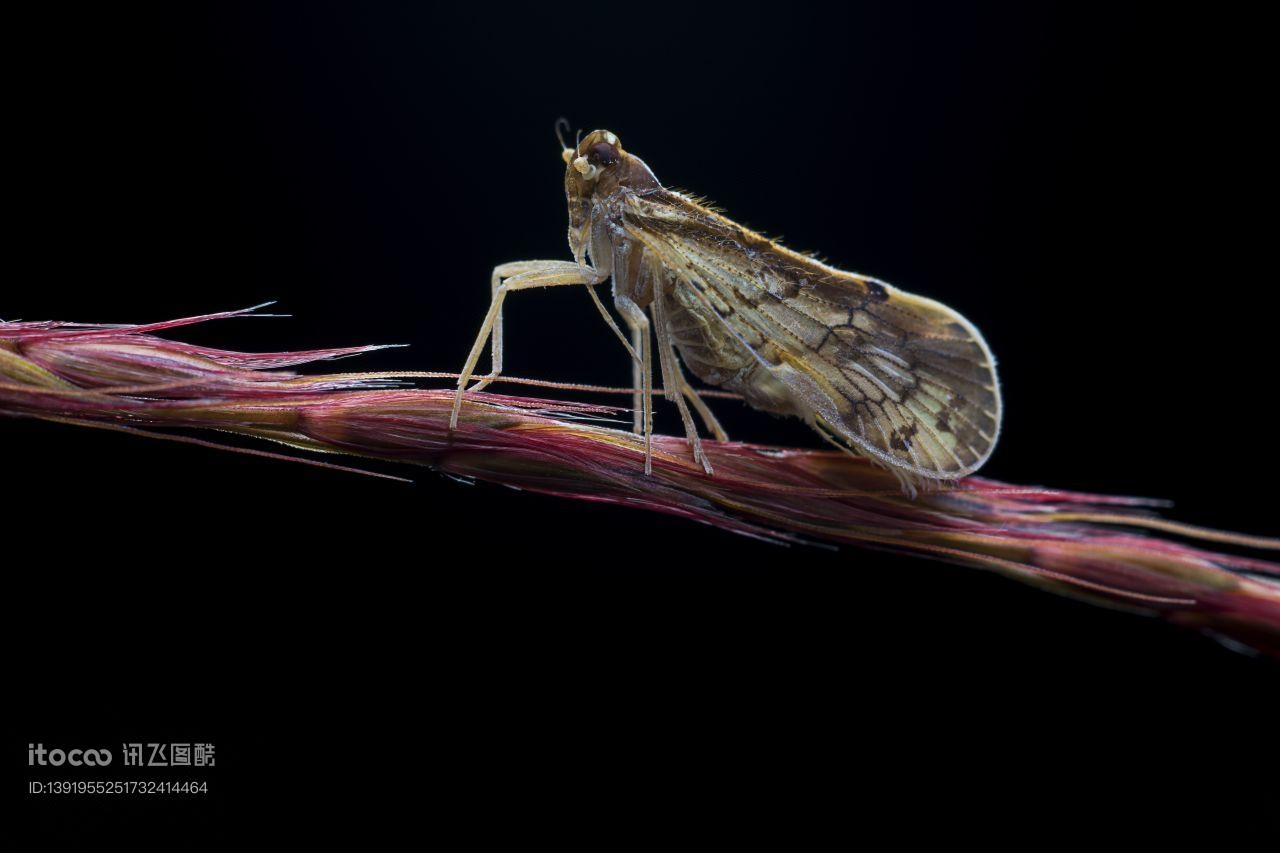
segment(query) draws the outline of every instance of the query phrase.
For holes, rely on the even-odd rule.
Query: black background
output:
[[[183,338],[237,350],[407,342],[358,362],[372,369],[457,369],[487,306],[489,269],[510,259],[568,258],[556,117],[612,130],[668,184],[710,197],[732,217],[827,259],[954,305],[982,328],[1001,363],[1007,411],[1002,441],[985,473],[1009,481],[1173,499],[1180,520],[1275,535],[1273,219],[1272,137],[1262,131],[1274,68],[1258,21],[1126,7],[861,4],[845,11],[779,7],[559,5],[519,14],[478,3],[446,10],[411,4],[62,9],[10,19],[6,106],[9,238],[0,317],[140,323],[274,300],[292,319],[234,320],[182,331]],[[759,794],[804,784],[808,762],[881,774],[937,772],[957,745],[976,763],[1002,745],[1032,742],[1039,765],[1072,733],[1120,735],[1134,767],[1207,730],[1247,734],[1268,717],[1276,667],[1150,620],[1064,601],[979,572],[866,552],[772,547],[673,519],[454,482],[423,471],[411,487],[64,426],[4,421],[5,553],[12,598],[19,766],[27,745],[120,747],[121,742],[209,740],[219,748],[207,802],[88,804],[105,812],[192,814],[220,803],[309,815],[350,798],[349,815],[479,814],[539,795],[557,799],[547,822],[650,773],[663,784],[619,805],[653,815],[700,801],[732,779]],[[508,371],[520,375],[622,385],[629,364],[580,291],[521,294],[508,318]],[[735,438],[815,443],[804,428],[721,403]]]

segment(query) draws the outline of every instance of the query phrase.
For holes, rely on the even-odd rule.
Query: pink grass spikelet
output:
[[[693,463],[684,437],[654,436],[652,476],[643,473],[644,444],[635,434],[606,425],[621,412],[613,406],[489,393],[469,393],[456,430],[449,430],[452,390],[405,388],[408,379],[450,376],[437,373],[298,373],[290,368],[379,349],[369,346],[255,354],[231,352],[172,341],[157,334],[208,320],[248,315],[252,308],[147,325],[97,326],[67,323],[0,322],[0,414],[129,431],[175,440],[218,445],[190,431],[216,429],[307,451],[430,466],[443,473],[566,497],[659,511],[775,542],[821,542],[872,547],[989,569],[1054,592],[1150,614],[1280,658],[1280,563],[1189,545],[1175,538],[1257,549],[1280,549],[1280,540],[1191,527],[1159,517],[1153,501],[1008,484],[973,476],[948,489],[907,497],[892,473],[844,453],[704,440],[714,476]],[[317,457],[235,447],[230,449],[349,470]]]

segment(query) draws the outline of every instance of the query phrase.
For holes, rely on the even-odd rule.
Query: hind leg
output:
[[[685,380],[670,340],[665,307],[665,295],[660,291],[655,294],[652,304],[662,378],[665,395],[676,404],[688,441],[692,448],[695,462],[701,464],[707,474],[713,474],[713,468],[703,449],[701,441],[686,402],[686,395],[691,400],[709,425],[718,438],[725,434],[704,404]]]

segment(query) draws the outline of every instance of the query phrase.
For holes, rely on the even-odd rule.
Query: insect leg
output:
[[[633,358],[632,365],[633,421],[633,431],[637,434],[643,434],[643,418],[645,414],[645,401],[643,397],[643,380],[642,371],[643,367],[641,358]],[[639,326],[632,324],[631,332],[632,351],[637,353],[642,352],[647,341],[647,334],[645,340],[641,340],[641,330]]]
[[[512,262],[495,267],[491,276],[491,291],[493,299],[497,299],[497,293],[502,281],[542,273],[570,273],[577,269],[582,269],[576,263],[554,260],[537,260]],[[481,390],[502,374],[503,365],[503,313],[500,302],[491,330],[491,350],[492,366],[490,374],[477,382],[470,390]],[[586,268],[586,274],[595,273],[590,268]],[[597,275],[597,281],[603,279]]]
[[[519,275],[546,269],[551,265],[558,265],[561,261],[517,261],[496,266],[491,273],[491,297],[496,297],[497,291],[503,280]],[[503,362],[503,313],[500,307],[492,325],[491,346],[491,356],[492,364],[491,375],[495,377],[501,375]],[[477,389],[483,386],[477,385]]]
[[[655,290],[652,307],[664,392],[669,399],[675,402],[681,417],[687,438],[692,447],[695,462],[700,463],[708,475],[714,473],[711,464],[705,453],[685,400],[686,389],[691,392],[678,364],[670,339],[667,317],[665,311],[665,295],[660,288]],[[701,403],[695,394],[692,398]]]
[[[726,442],[730,440],[726,432],[713,413],[697,392],[689,383],[684,376],[679,364],[679,360],[673,356],[673,361],[680,379],[682,393],[698,413],[708,430],[716,440]]]
[[[606,308],[594,286],[588,286],[587,291],[606,323],[618,338],[635,363],[639,363],[640,357],[636,348],[628,340]]]
[[[633,333],[633,338],[639,345],[641,367],[640,371],[641,407],[643,413],[642,428],[645,450],[645,474],[652,474],[652,425],[653,417],[652,394],[652,349],[650,337],[650,323],[643,310],[627,296],[615,293],[615,304]]]
[[[570,263],[562,261],[520,261],[500,265],[494,268],[491,278],[491,292],[495,294],[502,281],[515,276],[563,266]],[[503,312],[500,308],[492,327],[491,346],[492,367],[490,374],[477,382],[470,390],[481,390],[502,374],[503,366]],[[639,364],[639,356],[635,348],[630,344],[601,300],[593,285],[587,285],[587,291],[606,323],[622,343],[635,363]],[[603,281],[606,277],[597,274],[597,284]]]
[[[458,379],[458,385],[450,420],[450,430],[456,428],[457,420],[466,386],[492,332],[507,294],[516,290],[567,285],[583,285],[592,286],[599,283],[601,278],[595,270],[572,262],[547,261],[543,262],[530,262],[525,272],[516,274],[505,280],[495,289],[489,310]],[[481,387],[488,382],[481,381],[476,387]]]

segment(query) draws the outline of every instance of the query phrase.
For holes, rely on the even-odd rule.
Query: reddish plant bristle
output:
[[[299,374],[285,368],[377,350],[376,346],[256,354],[229,352],[162,339],[154,334],[203,321],[249,314],[251,309],[138,326],[91,326],[63,323],[0,323],[0,414],[130,430],[209,446],[216,443],[172,430],[214,428],[299,448],[429,466],[442,472],[572,498],[650,509],[709,523],[742,534],[780,542],[817,541],[882,548],[986,568],[1063,594],[1144,610],[1280,658],[1280,563],[1216,552],[1166,538],[1171,535],[1249,548],[1280,549],[1280,540],[1195,528],[1155,516],[1150,500],[1011,485],[973,476],[947,489],[906,497],[893,474],[844,453],[703,441],[716,473],[708,477],[693,463],[684,438],[655,437],[653,475],[644,475],[641,439],[607,424],[622,413],[617,407],[490,393],[469,393],[456,431],[448,429],[453,390],[403,388],[406,378],[449,374],[367,373]],[[227,448],[349,471],[355,469],[301,456]]]

